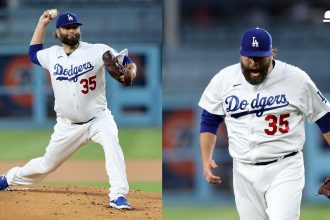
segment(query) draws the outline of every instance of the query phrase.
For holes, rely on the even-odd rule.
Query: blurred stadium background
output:
[[[54,101],[53,93],[51,88],[49,74],[39,67],[30,62],[27,55],[30,41],[37,22],[44,10],[56,8],[61,12],[71,11],[77,14],[83,24],[81,28],[82,40],[92,43],[104,43],[119,51],[128,47],[130,56],[137,65],[138,69],[138,75],[133,86],[126,88],[121,86],[107,75],[107,89],[108,105],[112,112],[118,125],[121,144],[127,160],[158,160],[161,165],[161,109],[162,105],[161,92],[161,54],[162,32],[162,2],[155,0],[98,0],[92,1],[78,0],[0,0],[0,7],[0,144],[0,162],[5,162],[11,160],[28,160],[43,154],[52,133],[55,122]],[[76,160],[104,160],[102,148],[84,147],[71,159]],[[47,28],[44,48],[59,43],[54,37],[55,20]],[[161,180],[151,183],[146,186],[152,185],[150,191],[156,191],[161,192]],[[141,188],[148,191],[148,187]]]
[[[164,0],[163,79],[163,219],[238,219],[235,207],[232,188],[232,160],[228,154],[226,128],[222,125],[218,132],[218,140],[214,156],[216,161],[220,163],[220,168],[216,172],[222,177],[223,183],[218,186],[210,186],[204,181],[199,154],[199,123],[200,111],[198,104],[201,94],[213,75],[226,66],[239,62],[239,46],[242,33],[249,28],[258,26],[269,30],[273,37],[273,46],[278,49],[277,59],[281,60],[299,67],[307,72],[314,81],[320,90],[330,99],[329,75],[330,45],[330,28],[329,23],[323,23],[324,13],[330,9],[330,2],[323,0],[306,1],[250,0],[219,1],[205,0],[176,1]],[[303,193],[302,220],[313,219],[330,219],[330,212],[328,199],[315,196],[318,188],[325,176],[330,176],[329,164],[330,160],[330,148],[324,141],[317,127],[312,124],[307,124],[306,143],[304,147],[304,152],[306,172],[306,185]]]

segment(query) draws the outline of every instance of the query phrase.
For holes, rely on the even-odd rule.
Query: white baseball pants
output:
[[[57,118],[57,123],[54,128],[54,132],[51,137],[49,144],[43,157],[36,158],[31,160],[24,167],[14,167],[6,173],[7,179],[9,185],[31,185],[40,181],[46,177],[51,172],[55,170],[76,151],[90,140],[101,145],[104,151],[106,171],[109,177],[109,181],[111,186],[109,196],[111,200],[115,199],[120,196],[127,196],[129,189],[126,173],[126,169],[123,152],[119,144],[118,131],[111,112],[107,109],[98,114],[98,115],[94,120],[82,125],[75,125],[65,119]]]
[[[302,191],[305,183],[303,155],[300,151],[298,154],[267,165],[259,166],[243,163],[234,159],[233,164],[233,181],[236,206],[241,220],[299,220],[300,212],[300,207],[302,195]]]

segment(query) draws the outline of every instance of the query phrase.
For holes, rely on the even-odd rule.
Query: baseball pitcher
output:
[[[299,220],[302,191],[305,183],[303,155],[302,150],[305,139],[304,126],[304,115],[310,121],[316,123],[320,128],[326,140],[330,144],[330,107],[329,103],[305,72],[296,67],[275,59],[275,51],[272,47],[272,39],[270,34],[262,28],[253,28],[245,32],[241,40],[240,57],[240,63],[226,67],[214,76],[202,95],[199,105],[203,110],[201,117],[200,136],[201,157],[205,179],[212,184],[222,183],[220,177],[213,174],[211,170],[218,166],[212,157],[216,139],[216,132],[220,123],[225,122],[228,131],[229,145],[229,152],[233,159],[233,182],[236,206],[241,220]]]
[[[11,168],[5,175],[0,177],[0,191],[12,185],[29,185],[39,182],[58,167],[83,145],[90,141],[100,144],[103,148],[105,156],[106,171],[109,177],[109,181],[111,186],[109,195],[110,199],[110,206],[120,209],[131,209],[130,205],[126,198],[129,190],[123,153],[118,141],[118,129],[111,113],[107,106],[105,87],[105,69],[121,83],[125,85],[130,85],[136,75],[136,66],[128,56],[127,50],[118,53],[112,48],[103,44],[91,44],[80,40],[81,33],[80,29],[81,23],[76,14],[69,12],[64,13],[57,17],[55,35],[62,45],[43,49],[45,29],[55,16],[53,11],[47,10],[41,16],[36,27],[30,44],[29,55],[31,61],[47,70],[50,75],[55,98],[54,110],[57,116],[57,122],[44,156],[33,159],[24,166]]]

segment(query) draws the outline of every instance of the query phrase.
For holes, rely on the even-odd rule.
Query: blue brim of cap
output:
[[[248,51],[250,52],[241,51],[240,54],[241,56],[252,57],[267,57],[272,55],[272,51]]]
[[[56,27],[56,28],[63,27],[69,25],[77,25],[81,26],[83,24],[81,23],[77,22],[73,22],[71,23],[67,23],[64,25]]]

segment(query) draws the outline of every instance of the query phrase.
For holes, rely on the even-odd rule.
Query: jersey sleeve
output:
[[[40,64],[43,68],[48,69],[48,63],[50,62],[46,61],[50,58],[47,56],[49,56],[48,54],[49,48],[41,50],[40,50],[36,53],[37,59]]]
[[[218,115],[212,114],[208,112],[204,109],[201,116],[200,129],[200,133],[207,132],[208,132],[212,133],[216,135],[216,132],[220,124],[223,120],[222,116]]]
[[[315,122],[329,112],[330,112],[330,106],[329,102],[316,86],[312,80],[306,74],[305,77],[305,89],[306,87],[305,93],[302,93],[301,102],[302,104],[301,109],[304,114],[308,119],[311,122]]]
[[[29,58],[31,62],[37,65],[41,66],[37,58],[37,52],[43,49],[43,44],[33,44],[35,45],[30,45],[29,50]]]
[[[128,64],[133,63],[132,59],[127,55],[125,55],[123,59],[122,65],[127,66]]]
[[[223,109],[223,103],[221,91],[221,76],[219,72],[218,74],[214,76],[204,91],[201,98],[199,102],[199,106],[204,109],[210,113],[218,115],[225,115],[225,113]]]

